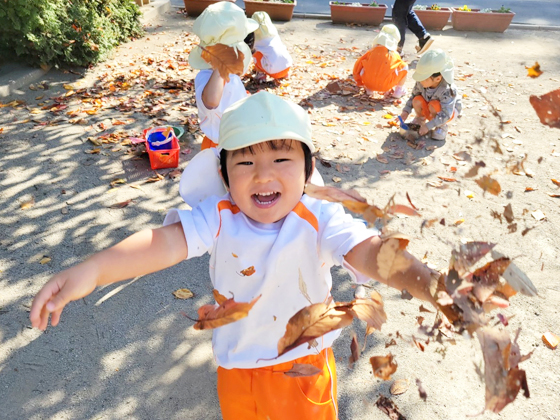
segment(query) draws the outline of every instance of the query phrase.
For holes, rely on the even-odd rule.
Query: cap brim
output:
[[[248,33],[251,33],[255,31],[259,28],[259,23],[255,20],[251,18],[247,18],[247,25]]]
[[[211,65],[204,60],[203,60],[201,56],[202,52],[203,51],[201,47],[197,46],[195,46],[190,52],[188,57],[188,61],[191,67],[195,69],[199,69],[201,70],[206,69],[210,69]]]
[[[433,73],[424,73],[417,71],[412,75],[412,78],[416,81],[420,82],[429,78]]]

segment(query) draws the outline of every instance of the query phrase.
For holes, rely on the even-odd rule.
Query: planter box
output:
[[[474,9],[470,12],[463,11],[452,8],[452,21],[453,29],[460,31],[498,32],[504,32],[509,26],[515,14],[514,12],[502,13],[486,13],[480,12],[480,9]]]
[[[184,4],[188,15],[194,17],[198,16],[203,12],[205,8],[212,4],[213,4],[218,2],[222,0],[184,0]],[[235,3],[236,0],[226,0]]]
[[[443,29],[449,20],[452,12],[450,8],[442,8],[439,10],[413,10],[416,14],[424,27],[429,30],[435,30],[439,31]]]
[[[245,6],[245,12],[248,17],[251,17],[255,12],[260,11],[264,11],[270,16],[271,20],[282,21],[290,21],[292,18],[294,8],[298,2],[294,0],[294,3],[284,3],[268,1],[262,1],[244,0]]]
[[[331,19],[333,23],[351,23],[366,24],[376,26],[380,25],[384,18],[387,9],[387,5],[381,4],[377,7],[373,7],[363,3],[362,6],[351,6],[351,3],[345,4],[334,4],[331,0],[330,4],[331,14]]]

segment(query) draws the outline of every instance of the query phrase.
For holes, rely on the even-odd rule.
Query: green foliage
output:
[[[133,0],[0,0],[0,19],[3,23],[0,27],[0,56],[16,56],[34,65],[73,65],[86,66],[97,62],[105,58],[112,48],[131,38],[141,36],[142,30],[139,20],[140,12]]]
[[[376,1],[372,1],[369,5],[369,6],[374,7],[378,7],[379,5]]]
[[[510,13],[511,11],[511,9],[509,8],[507,8],[502,5],[500,9],[499,9],[494,12],[501,13]]]

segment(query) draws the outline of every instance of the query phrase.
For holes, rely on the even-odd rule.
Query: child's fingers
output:
[[[53,327],[58,325],[63,308],[62,308],[51,313],[51,324]]]
[[[30,319],[33,327],[38,327],[44,329],[46,326],[43,319],[46,316],[48,320],[48,312],[45,306],[49,300],[59,289],[57,284],[53,282],[49,282],[44,286],[36,296],[33,301],[30,312]]]

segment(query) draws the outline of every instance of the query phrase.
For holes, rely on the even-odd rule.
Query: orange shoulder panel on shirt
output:
[[[224,210],[229,210],[234,214],[236,214],[240,212],[240,210],[238,206],[233,204],[229,201],[225,200],[223,200],[219,202],[217,206],[220,213],[220,225],[217,232],[216,237],[218,237],[220,233],[221,229],[221,221],[222,223],[221,215],[221,211]]]
[[[318,221],[314,214],[301,202],[298,202],[298,203],[292,211],[298,215],[301,218],[305,220],[318,232],[319,224],[318,226]]]

